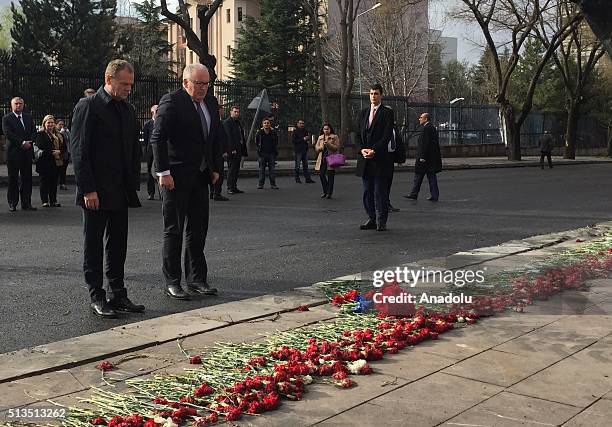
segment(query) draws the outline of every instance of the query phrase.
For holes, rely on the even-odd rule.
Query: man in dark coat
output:
[[[7,140],[7,165],[9,181],[7,196],[10,211],[15,212],[21,196],[21,202],[22,210],[37,210],[31,205],[32,179],[33,141],[36,134],[36,129],[31,116],[23,112],[24,106],[23,98],[16,97],[11,100],[11,107],[12,111],[3,117],[2,122],[2,128]]]
[[[429,113],[422,113],[419,118],[419,122],[422,126],[422,131],[419,137],[416,156],[414,181],[412,190],[410,194],[403,197],[416,200],[423,180],[426,174],[428,180],[430,191],[430,196],[427,200],[437,202],[439,198],[439,192],[436,174],[442,170],[442,163],[438,132],[434,125],[429,122]]]
[[[143,131],[143,152],[144,158],[147,163],[147,186],[148,200],[155,200],[156,184],[156,180],[152,173],[153,157],[153,153],[150,141],[153,130],[158,105],[153,105],[150,110],[152,118],[144,124]]]
[[[183,234],[185,234],[185,277],[188,292],[212,296],[218,292],[207,283],[208,270],[204,252],[209,216],[209,202],[208,185],[218,182],[223,165],[224,135],[220,120],[218,100],[208,92],[210,77],[208,69],[203,64],[190,64],[185,67],[183,74],[183,88],[163,96],[159,104],[151,142],[153,149],[155,167],[162,193],[164,230],[163,235],[163,272],[165,279],[165,294],[174,299],[189,299],[189,295],[181,286],[182,271],[181,260],[183,245]]]
[[[391,108],[382,104],[382,94],[383,90],[381,85],[375,84],[370,89],[370,106],[361,111],[359,118],[359,130],[360,148],[357,165],[357,175],[362,177],[364,190],[363,197],[363,203],[369,219],[359,227],[363,230],[374,229],[385,232],[388,214],[388,180],[392,172],[388,149],[390,140],[392,139],[394,122],[394,113]]]
[[[549,168],[553,169],[552,160],[552,149],[554,145],[554,139],[547,129],[539,139],[537,144],[541,154],[540,159],[540,163],[541,169],[544,169],[544,158],[546,157],[548,161]]]
[[[134,304],[128,299],[124,283],[124,267],[127,250],[128,222],[128,207],[141,207],[137,194],[140,180],[140,159],[139,130],[134,107],[126,101],[130,93],[134,80],[134,70],[131,64],[123,60],[112,60],[105,70],[105,84],[92,96],[80,99],[73,112],[71,139],[71,151],[77,187],[76,203],[83,208],[84,234],[84,276],[89,289],[92,312],[101,317],[116,317],[117,312],[142,312],[146,307]],[[106,253],[106,275],[110,289],[108,302],[103,287],[103,262]]]
[[[311,139],[311,135],[305,127],[305,122],[301,118],[297,123],[296,129],[292,132],[292,141],[294,148],[294,159],[295,179],[296,183],[301,183],[299,174],[300,170],[300,165],[302,165],[303,172],[306,183],[313,183],[315,182],[311,177],[308,167],[308,154],[309,142]]]
[[[238,194],[245,193],[237,188],[237,181],[240,169],[240,166],[243,154],[246,150],[246,142],[244,130],[240,121],[240,107],[233,105],[230,110],[230,117],[223,121],[228,150],[228,154],[227,161],[228,165],[227,186],[227,190],[228,194]]]

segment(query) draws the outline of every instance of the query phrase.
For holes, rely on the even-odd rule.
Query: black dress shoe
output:
[[[327,197],[325,198],[330,199],[332,198],[332,194],[327,194]]]
[[[274,184],[272,186],[271,184],[271,189],[278,190],[279,190],[279,187]]]
[[[16,206],[10,205],[9,206],[9,211],[11,212],[15,212],[16,210]]]
[[[135,304],[126,297],[120,298],[112,299],[108,301],[108,307],[113,309],[118,312],[127,313],[141,313],[145,311],[145,305],[139,305]]]
[[[237,194],[237,192],[233,191],[235,190],[229,189],[227,190],[227,194],[234,195],[232,194]]]
[[[429,197],[427,199],[428,201],[437,202],[438,200],[437,198]]]
[[[25,206],[27,207],[22,207],[22,210],[27,211],[36,211],[37,209],[36,207],[30,206]]]
[[[99,301],[91,302],[91,308],[93,313],[98,316],[104,318],[116,318],[117,314],[115,310],[110,307],[106,302]]]
[[[377,228],[376,223],[376,222],[371,219],[370,219],[364,223],[365,224],[360,225],[360,229],[363,230],[372,230]]]
[[[232,190],[234,191],[233,192],[237,194],[242,194],[245,192],[241,190],[240,190],[236,188]]]
[[[190,284],[187,284],[186,288],[190,292],[197,294],[206,295],[215,295],[217,294],[217,290],[216,288],[212,288],[206,283],[194,283]]]
[[[189,300],[190,298],[189,294],[186,293],[180,285],[168,285],[165,290],[165,294],[171,298],[181,300]]]
[[[398,212],[401,210],[398,208],[396,208],[390,204],[389,205],[389,212]]]
[[[408,199],[417,200],[418,195],[414,195],[410,194],[411,195],[404,195],[403,197]]]
[[[380,224],[376,226],[376,230],[379,231],[387,231],[386,225],[382,224]]]
[[[308,184],[312,183],[316,183],[317,182],[311,179],[309,179],[305,181],[307,182],[305,183],[310,183]]]
[[[218,201],[229,201],[230,199],[220,194],[216,194],[218,195],[214,195],[213,200]]]
[[[324,193],[322,194],[321,194],[320,198],[325,198],[328,196],[326,195],[328,194]]]
[[[302,181],[298,178],[296,178],[295,181],[296,183],[300,183],[301,185]]]
[[[147,200],[155,200],[154,195],[149,195],[147,198]]]
[[[55,203],[51,203],[50,206],[53,207],[61,207],[61,204],[56,202]]]

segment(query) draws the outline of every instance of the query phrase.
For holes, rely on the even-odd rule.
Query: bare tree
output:
[[[597,64],[605,52],[602,42],[587,28],[583,25],[579,27],[572,27],[569,36],[552,55],[561,76],[566,90],[566,104],[567,118],[565,138],[565,149],[564,158],[575,159],[577,129],[581,106],[584,101],[583,96]],[[536,28],[537,36],[546,48],[551,44],[550,35],[558,31],[566,20],[580,12],[578,6],[568,0],[556,0],[556,5],[547,18],[540,21],[540,25]]]
[[[517,112],[509,99],[508,92],[509,85],[520,58],[521,50],[526,40],[533,35],[535,29],[544,17],[544,12],[554,6],[554,0],[462,0],[463,8],[458,11],[458,16],[467,19],[475,19],[480,26],[494,62],[495,76],[497,87],[497,93],[495,99],[500,108],[500,118],[502,133],[502,139],[508,148],[508,159],[513,160],[521,160],[520,139],[520,130],[532,108],[535,88],[546,63],[572,30],[580,25],[584,14],[578,13],[565,20],[555,33],[550,35],[549,45],[535,70],[531,79],[527,93],[521,107]],[[500,59],[501,46],[496,43],[493,36],[498,31],[509,35],[510,39],[508,43],[510,54],[505,70]]]
[[[430,37],[425,18],[425,25],[417,5],[423,0],[405,0],[393,2],[386,1],[370,19],[367,28],[367,40],[363,43],[362,55],[365,59],[363,77],[368,81],[381,83],[389,95],[411,97],[417,89],[425,93],[418,93],[421,97],[427,95],[427,85],[423,84],[427,76],[430,44]]]
[[[315,49],[315,60],[317,69],[319,84],[319,94],[321,109],[321,118],[323,124],[329,121],[329,105],[328,101],[326,60],[323,54],[323,42],[321,34],[321,17],[319,13],[322,2],[321,0],[301,0],[302,3],[309,15],[313,33]]]
[[[210,54],[209,50],[208,35],[208,28],[213,15],[222,3],[222,0],[211,0],[205,5],[197,5],[197,15],[200,25],[200,38],[191,28],[189,16],[185,0],[178,0],[178,9],[177,13],[173,13],[168,9],[167,0],[161,0],[161,14],[165,17],[178,25],[184,30],[187,41],[187,47],[197,54],[201,63],[207,66],[210,72],[211,87],[217,77],[215,70],[217,60],[215,56]]]

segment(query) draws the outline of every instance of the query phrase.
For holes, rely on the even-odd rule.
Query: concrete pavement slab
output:
[[[7,383],[0,384],[0,411],[17,407],[58,396],[73,393],[86,389],[68,370],[60,370],[25,379]]]
[[[597,401],[562,426],[567,427],[608,427],[611,425],[612,415],[612,400],[602,399]]]
[[[576,407],[506,392],[502,392],[442,424],[446,426],[486,426],[505,427],[526,426],[556,426],[562,424],[582,410]]]
[[[112,330],[146,339],[150,342],[164,342],[170,340],[176,339],[177,337],[190,335],[216,329],[227,325],[229,323],[207,319],[196,315],[191,312],[180,313],[129,324],[114,328]]]
[[[407,385],[352,409],[326,420],[322,425],[353,425],[357,419],[359,424],[367,425],[404,426],[408,425],[421,426],[435,426],[455,416],[502,391],[501,387],[441,373],[437,373]]]

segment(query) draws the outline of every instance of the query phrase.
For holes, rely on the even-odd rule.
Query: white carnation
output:
[[[363,359],[359,359],[359,360],[352,362],[347,363],[347,365],[348,369],[351,374],[359,374],[360,370],[367,364],[367,361]]]

